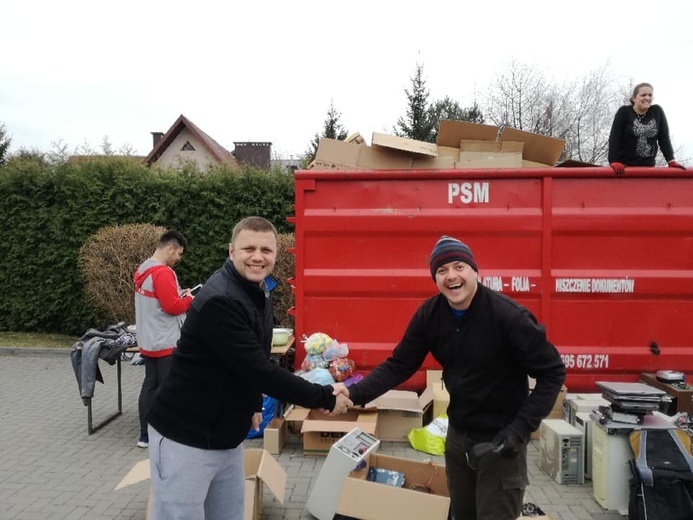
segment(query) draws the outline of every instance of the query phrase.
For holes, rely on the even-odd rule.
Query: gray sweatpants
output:
[[[220,450],[207,450],[186,446],[164,437],[149,425],[149,453],[152,493],[153,497],[151,515],[151,520],[244,520],[244,498],[245,482],[243,444],[234,449]]]
[[[475,442],[466,435],[457,431],[450,425],[447,434],[445,448],[446,471],[452,511],[455,520],[514,520],[520,516],[525,488],[528,483],[527,472],[527,454],[526,445],[523,445],[518,454],[511,460],[490,453],[482,457],[476,470],[470,468],[467,462],[466,453]]]

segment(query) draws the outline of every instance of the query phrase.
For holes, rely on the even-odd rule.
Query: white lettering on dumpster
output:
[[[625,278],[621,279],[601,278],[557,278],[555,282],[555,291],[558,293],[634,293],[635,281],[634,279]]]
[[[458,183],[452,182],[448,184],[448,203],[451,204],[457,199],[464,204],[477,203],[489,203],[490,198],[489,183],[487,182],[464,182]]]

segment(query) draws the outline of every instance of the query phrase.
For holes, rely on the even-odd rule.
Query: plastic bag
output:
[[[328,335],[321,332],[317,332],[312,334],[304,340],[304,346],[307,354],[311,355],[322,354],[328,347],[332,345],[333,339]]]
[[[448,418],[446,414],[442,414],[425,427],[412,429],[408,435],[408,439],[413,449],[426,453],[434,455],[443,455],[445,452],[445,440],[447,435],[448,425]]]
[[[323,368],[316,368],[316,369],[306,372],[299,373],[298,376],[312,383],[323,385],[330,385],[335,383],[334,379],[328,370]]]
[[[339,358],[332,361],[329,364],[328,370],[337,382],[342,382],[349,378],[354,371],[354,363],[352,359],[346,358]]]
[[[345,358],[349,355],[349,351],[347,343],[340,343],[335,339],[330,346],[328,346],[322,354],[325,360],[332,361],[341,358]]]
[[[301,370],[308,371],[318,368],[328,368],[329,363],[325,360],[321,354],[315,354],[311,355],[307,355],[300,365]]]
[[[263,396],[263,407],[262,414],[263,418],[258,432],[251,427],[246,437],[248,439],[260,438],[264,435],[264,430],[270,421],[275,417],[277,406],[276,399],[268,396]]]

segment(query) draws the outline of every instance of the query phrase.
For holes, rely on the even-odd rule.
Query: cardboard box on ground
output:
[[[408,442],[408,435],[411,430],[425,426],[434,418],[432,405],[433,399],[433,392],[432,388],[426,388],[420,397],[414,391],[391,390],[366,405],[366,408],[376,408],[378,413],[376,436],[379,440],[385,441]]]
[[[566,143],[562,140],[509,128],[501,129],[495,126],[458,121],[442,120],[440,126],[436,144],[374,132],[370,147],[359,133],[353,134],[344,141],[321,138],[315,160],[309,165],[309,169],[326,170],[358,170],[391,169],[403,170],[420,169],[536,168],[554,166],[561,154]]]
[[[286,473],[276,460],[266,450],[258,449],[244,449],[245,480],[245,497],[244,520],[261,520],[262,516],[263,494],[263,481],[280,503],[284,503],[287,478]],[[116,487],[115,491],[150,478],[150,472],[149,459],[136,463]],[[151,489],[147,506],[146,519],[150,520],[151,497]]]
[[[356,427],[365,432],[375,436],[377,429],[378,416],[375,409],[350,409],[344,414],[336,416],[325,415],[318,411],[295,406],[292,406],[285,415],[285,420],[290,422],[299,423],[303,441],[304,455],[311,455],[326,456],[332,445],[340,439],[344,434],[349,432]]]
[[[377,454],[369,455],[366,468],[353,471],[345,480],[337,508],[337,513],[356,518],[368,518],[372,520],[419,520],[424,518],[434,520],[448,520],[449,502],[445,466],[431,463]],[[366,478],[370,467],[392,470],[404,473],[404,487],[396,487],[374,482],[367,481]]]

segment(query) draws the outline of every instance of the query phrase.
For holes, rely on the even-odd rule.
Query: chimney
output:
[[[149,132],[152,134],[153,142],[153,146],[154,148],[164,135],[164,133],[162,132]]]
[[[271,165],[271,142],[234,142],[235,148],[233,154],[238,162],[250,165],[260,169],[269,169]]]

